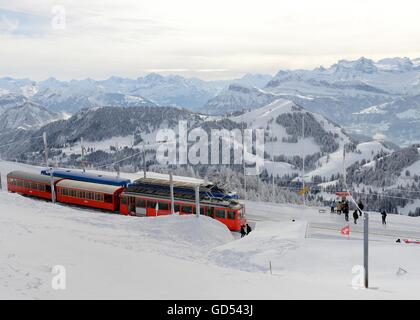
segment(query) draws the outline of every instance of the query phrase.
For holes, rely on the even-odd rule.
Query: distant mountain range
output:
[[[269,75],[249,74],[239,79],[215,81],[206,81],[196,78],[186,78],[176,75],[164,76],[154,73],[135,79],[116,77],[98,81],[93,79],[62,81],[52,78],[38,82],[27,79],[0,78],[0,113],[27,102],[35,103],[53,112],[65,112],[73,114],[84,108],[107,106],[129,107],[138,106],[152,107],[157,106],[182,107],[194,111],[214,115],[229,114],[262,107],[281,98],[292,101],[337,123],[351,134],[389,140],[400,146],[407,146],[420,140],[420,59],[392,58],[375,61],[365,58],[352,61],[342,60],[327,68],[321,67],[311,70],[281,70],[273,77]]]

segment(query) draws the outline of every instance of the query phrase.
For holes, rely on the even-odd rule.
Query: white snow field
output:
[[[354,289],[352,267],[362,264],[361,226],[350,223],[351,232],[350,237],[340,235],[339,229],[345,225],[343,217],[324,212],[319,212],[319,208],[247,202],[247,216],[256,229],[242,240],[231,234],[224,225],[207,217],[177,216],[138,218],[61,205],[8,193],[3,190],[0,195],[0,298],[7,299],[274,299],[420,299],[420,245],[396,243],[396,237],[420,239],[420,219],[389,215],[386,229],[381,225],[377,214],[371,214],[370,271],[371,289]],[[56,274],[51,271],[57,265],[66,268],[66,290],[53,290],[52,283]],[[23,168],[18,164],[0,162],[2,176],[10,169]]]

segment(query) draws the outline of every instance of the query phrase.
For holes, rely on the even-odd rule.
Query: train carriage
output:
[[[95,208],[117,212],[119,211],[120,195],[124,189],[122,186],[115,186],[78,181],[63,179],[56,184],[56,191],[57,201],[59,202]]]
[[[211,217],[223,223],[232,231],[239,231],[242,225],[246,225],[244,205],[233,199],[231,195],[224,197],[225,196],[213,197],[208,191],[208,185],[193,183],[174,181],[174,201],[175,211],[182,215],[195,213],[195,187],[200,185],[200,214]],[[121,196],[120,212],[125,215],[152,216],[168,215],[171,214],[170,193],[169,180],[144,178],[136,181],[128,186]]]
[[[12,171],[7,176],[7,183],[8,191],[25,195],[51,200],[52,196],[51,189],[51,177],[34,173],[19,171]],[[54,177],[54,184],[60,181],[62,179]]]

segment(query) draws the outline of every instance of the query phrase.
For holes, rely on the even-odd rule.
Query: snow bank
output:
[[[213,250],[210,257],[218,266],[228,267],[253,272],[257,271],[264,272],[268,270],[270,261],[280,261],[287,252],[293,250],[297,250],[299,243],[304,239],[307,223],[300,221],[290,222],[274,223],[264,222],[258,223],[256,229],[247,236],[238,241],[221,246]]]

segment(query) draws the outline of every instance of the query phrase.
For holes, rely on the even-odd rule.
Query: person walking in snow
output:
[[[331,206],[331,213],[334,213],[335,212],[336,202],[334,199],[331,203],[330,208]]]
[[[344,200],[342,204],[342,210],[345,216],[345,219],[348,223],[349,219],[349,202],[346,200]]]
[[[386,220],[387,214],[385,210],[383,208],[381,212],[382,218],[382,224],[385,225],[386,225]]]
[[[359,210],[359,215],[362,215],[364,207],[364,205],[361,200],[359,200],[358,205],[359,209],[358,212]]]
[[[342,211],[342,207],[343,205],[341,201],[339,200],[336,206],[336,210],[337,214],[341,215]]]
[[[240,231],[241,235],[241,238],[243,238],[246,234],[245,228],[242,224]]]
[[[252,228],[248,225],[250,224],[246,224],[246,228],[247,236],[252,230]]]
[[[354,223],[355,224],[357,224],[357,221],[359,217],[358,212],[356,209],[353,213]]]

